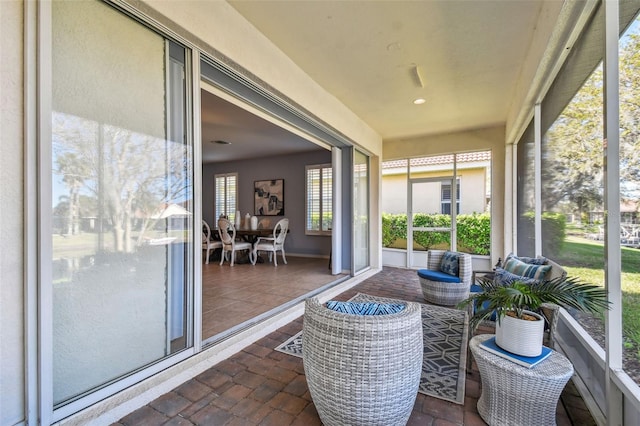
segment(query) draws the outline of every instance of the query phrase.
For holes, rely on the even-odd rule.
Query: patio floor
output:
[[[272,349],[302,329],[302,316],[265,337],[236,354],[123,418],[113,425],[133,426],[148,425],[203,425],[222,426],[271,425],[278,426],[295,425],[312,426],[321,424],[308,390],[303,367],[302,359],[276,351]],[[474,361],[466,376],[465,404],[459,405],[418,393],[408,425],[434,426],[459,425],[485,425],[477,411],[476,404],[481,392],[480,376]],[[359,292],[374,295],[424,303],[415,271],[385,267],[382,271],[335,298],[345,301]],[[587,426],[596,424],[570,380],[558,405],[556,418],[558,426],[575,425]],[[492,332],[482,328],[479,333]]]

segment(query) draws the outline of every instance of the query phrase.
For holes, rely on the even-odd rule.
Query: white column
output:
[[[605,13],[605,46],[604,69],[604,159],[605,237],[605,284],[611,304],[611,310],[607,311],[605,325],[607,421],[608,425],[623,425],[623,395],[612,380],[612,371],[622,370],[622,330],[620,221],[620,176],[619,163],[620,159],[619,136],[619,61],[618,54],[619,20],[619,8],[618,1],[604,1]]]

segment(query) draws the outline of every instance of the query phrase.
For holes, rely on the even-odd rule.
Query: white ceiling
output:
[[[315,150],[322,148],[254,114],[202,89],[201,92],[202,151],[203,163],[221,162],[296,153]],[[226,141],[230,145],[221,145],[214,141]]]
[[[335,96],[366,122],[386,140],[485,127],[505,123],[517,80],[535,29],[543,0],[441,0],[404,1],[230,0],[230,4],[319,84]],[[262,127],[259,131],[262,144],[269,133]],[[427,101],[421,105],[414,105],[413,100],[420,96]],[[415,73],[416,65],[420,70],[423,88]],[[214,138],[234,137],[225,135]]]

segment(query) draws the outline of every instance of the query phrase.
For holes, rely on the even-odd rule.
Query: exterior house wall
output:
[[[24,82],[23,53],[23,4],[17,1],[1,1],[0,6],[0,52],[0,97],[2,104],[0,115],[0,179],[0,199],[2,203],[0,210],[0,297],[0,394],[0,424],[11,425],[19,422],[25,418],[26,403],[24,399],[25,387],[25,330],[24,307],[25,300],[24,287],[24,239],[23,226],[25,215],[23,210],[24,204],[24,177],[23,86]]]
[[[460,179],[460,214],[481,213],[485,211],[486,195],[486,181],[485,168],[480,169],[459,169],[457,175]],[[407,181],[406,176],[390,175],[383,175],[382,182],[383,187],[381,201],[383,213],[407,213]],[[417,194],[418,200],[414,199],[414,205],[423,213],[441,213],[441,196],[438,185],[431,194]],[[448,172],[432,172],[430,173],[417,173],[412,176],[415,178],[430,178],[445,175]]]

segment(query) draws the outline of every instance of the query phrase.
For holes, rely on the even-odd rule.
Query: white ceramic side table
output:
[[[485,334],[473,337],[470,341],[469,346],[478,366],[481,375],[482,393],[477,405],[479,414],[489,425],[522,426],[556,425],[556,409],[560,395],[566,384],[573,374],[574,370],[570,361],[563,355],[555,351],[547,358],[532,368],[527,368],[487,351],[480,347],[480,343],[494,336]]]

